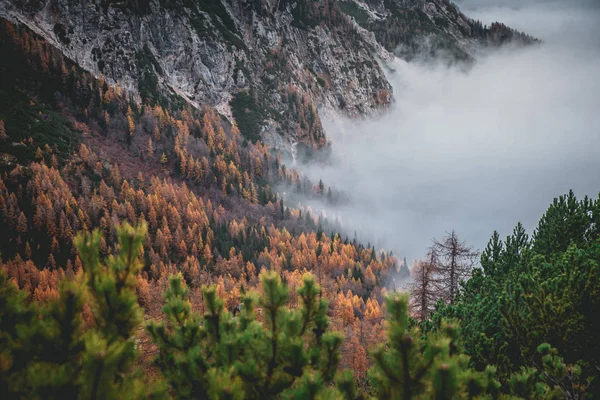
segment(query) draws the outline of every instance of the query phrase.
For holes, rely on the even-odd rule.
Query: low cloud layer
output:
[[[315,180],[321,178],[345,191],[351,197],[348,206],[338,210],[349,232],[356,230],[367,237],[381,239],[376,243],[410,259],[422,257],[432,238],[454,229],[472,245],[483,249],[494,229],[504,236],[521,220],[530,232],[553,198],[572,189],[579,196],[588,195],[596,197],[600,188],[600,10],[591,2],[572,0],[557,1],[465,0],[459,3],[463,12],[487,23],[498,20],[545,40],[544,44],[523,49],[505,49],[482,55],[469,73],[442,65],[408,64],[400,60],[394,62],[389,78],[394,87],[395,103],[386,114],[360,122],[337,118],[325,118],[326,129],[333,142],[333,162],[326,168],[299,167]]]

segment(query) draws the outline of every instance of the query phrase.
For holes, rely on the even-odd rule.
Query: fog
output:
[[[411,63],[395,60],[388,77],[393,86],[395,101],[387,113],[360,121],[352,121],[336,116],[324,116],[324,126],[333,143],[331,164],[325,167],[298,166],[300,170],[316,181],[320,178],[349,195],[349,203],[338,211],[349,234],[356,230],[364,237],[378,238],[377,244],[411,260],[422,256],[433,238],[453,229],[471,245],[482,250],[494,230],[506,237],[520,220],[530,233],[553,198],[573,188],[577,196],[597,196],[600,188],[600,11],[595,1],[464,0],[457,2],[464,13],[485,23],[500,21],[542,39],[543,45],[504,49],[480,54],[468,73],[442,62],[438,65]]]

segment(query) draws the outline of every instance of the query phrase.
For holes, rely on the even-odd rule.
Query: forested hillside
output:
[[[385,75],[385,64],[396,53],[410,59],[417,55],[438,54],[453,60],[470,60],[476,48],[483,46],[497,46],[507,42],[533,43],[533,39],[498,23],[486,26],[466,17],[448,0],[390,0],[382,1],[297,0],[265,1],[226,0],[98,0],[86,2],[63,0],[8,0],[0,3],[0,17],[26,25],[87,71],[97,76],[102,75],[110,86],[116,85],[162,106],[186,102],[195,106],[212,106],[228,119],[236,121],[243,137],[253,142],[258,140],[281,151],[294,152],[296,143],[311,149],[325,148],[328,143],[324,130],[314,111],[320,107],[356,117],[387,107],[392,100],[392,89]]]
[[[390,272],[395,272],[401,265],[394,256],[336,235],[336,224],[307,209],[290,208],[271,190],[271,184],[288,186],[290,190],[335,201],[336,193],[299,176],[298,171],[287,169],[278,156],[259,143],[254,144],[242,138],[236,126],[226,123],[210,106],[198,111],[189,107],[164,109],[159,104],[138,106],[124,91],[94,78],[62,57],[60,53],[26,28],[3,21],[1,38],[3,52],[2,99],[9,101],[1,114],[6,138],[0,143],[4,161],[0,190],[2,228],[0,246],[7,275],[39,302],[57,297],[58,282],[65,276],[72,278],[81,272],[81,260],[73,243],[73,235],[81,230],[101,229],[100,251],[103,257],[117,250],[116,226],[123,221],[148,223],[148,234],[145,240],[145,265],[139,277],[139,297],[149,316],[160,314],[161,297],[171,273],[182,271],[196,303],[201,301],[201,286],[214,283],[230,309],[240,303],[243,291],[257,286],[261,269],[278,270],[292,288],[299,285],[303,271],[312,271],[325,290],[324,297],[331,299],[338,329],[348,331],[346,346],[364,349],[355,356],[349,353],[343,362],[357,364],[362,374],[366,373],[368,338],[381,333],[383,296]],[[365,313],[369,316],[365,327],[354,318]],[[54,135],[57,125],[64,139]],[[301,98],[293,105],[302,111]]]
[[[361,376],[360,346],[344,351],[343,338],[335,319],[341,316],[323,294],[329,291],[317,284],[313,274],[307,273],[293,283],[275,269],[260,274],[256,292],[243,290],[240,304],[228,312],[221,283],[202,289],[202,296],[196,296],[180,272],[171,276],[165,286],[163,313],[144,322],[143,302],[144,283],[138,278],[143,265],[146,222],[134,229],[127,223],[116,227],[119,250],[101,262],[102,232],[79,234],[74,241],[83,264],[75,276],[63,275],[55,292],[31,302],[28,289],[18,290],[15,280],[8,281],[5,272],[0,273],[0,329],[2,341],[0,388],[11,396],[62,396],[87,398],[158,397],[197,398],[365,398],[477,398],[526,399],[593,398],[598,389],[594,382],[598,369],[596,331],[600,283],[598,261],[600,245],[595,225],[600,201],[576,201],[571,194],[553,202],[530,241],[519,225],[503,244],[495,233],[482,257],[482,269],[476,269],[455,300],[440,301],[432,317],[418,322],[410,317],[408,296],[395,291],[387,297],[384,307],[386,318],[381,334],[370,338],[373,350],[367,382]],[[349,352],[351,370],[340,371]]]
[[[282,155],[256,138],[255,98],[240,94],[232,102],[236,123],[210,104],[193,105],[174,91],[127,90],[87,71],[26,25],[2,19],[0,30],[0,390],[7,398],[305,398],[482,399],[593,398],[599,394],[600,351],[597,341],[600,288],[600,200],[577,200],[572,193],[554,201],[530,238],[520,226],[503,242],[496,233],[481,256],[453,234],[434,243],[428,257],[411,268],[389,251],[341,234],[342,224],[310,209],[289,205],[273,187],[331,204],[345,201],[332,182],[312,182],[284,164]],[[312,143],[326,144],[314,99],[305,91],[289,83],[280,98]],[[294,23],[315,24],[327,17],[349,27],[334,6],[305,13]],[[143,2],[101,2],[107,7],[138,5],[133,10],[144,16]],[[140,82],[156,88],[155,77],[149,73]],[[139,52],[140,62],[152,64],[152,57]],[[224,14],[214,21],[227,22]]]

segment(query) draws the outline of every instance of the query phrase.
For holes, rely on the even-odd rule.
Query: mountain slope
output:
[[[214,283],[229,308],[239,304],[243,290],[256,287],[260,270],[276,270],[292,288],[298,285],[302,270],[311,271],[319,280],[336,328],[346,332],[342,365],[354,367],[363,379],[369,364],[366,352],[370,343],[382,340],[385,288],[396,288],[400,262],[393,254],[339,236],[340,225],[309,209],[289,208],[272,187],[335,203],[341,196],[321,182],[314,184],[283,164],[281,155],[256,139],[260,136],[269,145],[285,147],[298,140],[313,146],[326,145],[316,106],[341,108],[354,115],[389,103],[390,89],[374,54],[387,58],[387,53],[369,33],[356,26],[333,2],[226,3],[180,1],[142,2],[89,2],[56,0],[0,3],[0,47],[0,238],[1,269],[31,298],[42,302],[57,295],[57,281],[81,273],[81,261],[72,243],[75,231],[98,229],[102,233],[101,252],[103,257],[117,252],[116,227],[121,220],[148,223],[149,233],[144,245],[145,266],[138,283],[140,301],[148,315],[160,315],[161,297],[169,274],[181,271],[197,302],[203,301],[199,286]],[[237,124],[224,118],[230,111]]]
[[[60,0],[56,1],[7,2],[0,13],[26,24],[48,40],[84,68],[128,90],[139,92],[145,99],[163,104],[167,102],[176,103],[175,96],[179,95],[194,104],[206,104],[217,107],[222,114],[236,117],[243,133],[251,140],[257,140],[263,126],[267,126],[274,145],[282,144],[276,133],[317,146],[326,144],[320,123],[312,129],[302,122],[303,115],[289,106],[289,97],[306,97],[307,108],[316,113],[316,106],[321,105],[346,109],[349,114],[357,115],[385,104],[390,101],[390,87],[373,56],[373,49],[360,38],[346,17],[334,6],[316,9],[307,0],[306,9],[299,15],[297,3],[241,2],[223,3],[219,0],[203,1],[164,0],[148,2],[122,1],[80,2]]]
[[[219,113],[237,122],[243,136],[253,141],[261,139],[271,147],[292,152],[296,141],[317,149],[328,144],[317,114],[319,107],[338,110],[353,116],[370,112],[389,103],[392,97],[391,88],[379,63],[397,49],[399,55],[411,58],[428,44],[427,50],[448,49],[459,59],[469,58],[469,47],[489,40],[491,32],[465,17],[451,4],[442,0],[327,1],[299,0],[294,1],[186,0],[101,0],[84,2],[71,0],[8,0],[0,4],[0,16],[26,24],[83,68],[139,96],[143,102],[179,107],[185,101],[197,106],[205,104],[216,107]],[[300,99],[301,108],[292,106]]]
[[[474,52],[481,46],[498,46],[508,42],[516,42],[522,44],[534,43],[534,38],[509,28],[501,23],[493,23],[489,27],[464,15],[456,5],[447,0],[342,0],[339,6],[364,29],[373,33],[376,39],[385,49],[407,59],[444,57],[453,61],[471,60]]]
[[[337,326],[349,326],[342,366],[355,365],[357,361],[350,351],[360,347],[360,374],[366,374],[368,337],[380,337],[384,329],[381,320],[384,288],[396,273],[399,262],[393,255],[339,236],[339,227],[308,209],[291,209],[270,188],[271,183],[290,191],[303,191],[305,196],[326,197],[326,186],[314,185],[281,163],[281,158],[260,143],[250,143],[209,105],[196,109],[184,103],[180,108],[138,105],[127,92],[83,70],[40,36],[23,25],[0,20],[0,196],[0,269],[32,300],[43,302],[58,296],[57,283],[63,278],[72,279],[83,272],[80,258],[72,242],[75,232],[97,229],[102,233],[100,246],[102,257],[117,253],[116,228],[120,221],[149,224],[143,257],[146,266],[136,280],[139,300],[147,316],[160,317],[163,303],[161,296],[170,274],[181,272],[197,306],[203,301],[201,286],[214,284],[229,309],[240,304],[243,291],[257,287],[261,270],[277,270],[291,288],[298,287],[303,271],[312,271],[324,288],[322,297],[330,300]],[[355,324],[354,313],[370,315],[374,319]]]

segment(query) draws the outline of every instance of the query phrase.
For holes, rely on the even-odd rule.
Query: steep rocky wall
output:
[[[328,142],[319,119],[318,109],[334,110],[352,116],[358,116],[386,106],[392,100],[392,90],[379,64],[392,56],[392,52],[409,59],[418,54],[437,56],[442,52],[459,60],[469,60],[472,48],[482,44],[499,42],[520,35],[500,24],[487,28],[466,17],[449,0],[5,0],[0,3],[0,15],[24,23],[55,45],[67,56],[95,75],[103,75],[109,83],[116,84],[139,96],[143,102],[176,105],[184,100],[195,105],[209,104],[229,119],[235,119],[242,133],[250,140],[261,139],[271,146],[291,152],[298,141],[312,148],[326,146]]]
[[[414,58],[443,58],[451,62],[460,61],[471,61],[475,52],[482,46],[499,46],[509,42],[516,42],[520,44],[530,44],[537,41],[528,35],[518,32],[500,23],[485,26],[463,14],[457,6],[449,0],[339,0],[340,8],[365,30],[371,32],[381,46],[400,57],[410,60]]]
[[[363,40],[347,17],[332,8],[313,9],[298,16],[298,2],[258,2],[207,0],[95,1],[61,0],[29,1],[10,0],[0,3],[0,14],[26,24],[51,42],[84,68],[132,92],[139,92],[145,100],[166,101],[174,99],[176,94],[195,104],[210,104],[229,117],[237,111],[248,126],[239,126],[254,140],[259,132],[268,142],[275,132],[282,140],[271,140],[271,145],[284,145],[300,140],[317,147],[326,143],[318,118],[310,124],[303,120],[320,106],[342,109],[349,115],[358,115],[386,104],[391,100],[391,89],[375,57],[381,50]],[[291,92],[299,106],[291,105]],[[244,95],[252,106],[246,107]]]

